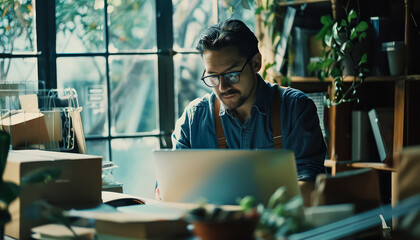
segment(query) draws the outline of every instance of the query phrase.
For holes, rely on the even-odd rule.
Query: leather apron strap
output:
[[[282,149],[281,121],[281,104],[280,87],[276,87],[274,93],[272,108],[271,121],[272,125],[273,139],[274,147],[277,149]],[[227,144],[223,128],[219,114],[220,110],[220,103],[219,99],[215,96],[214,107],[214,112],[215,126],[217,139],[218,149],[228,149]]]
[[[281,121],[281,105],[282,99],[280,93],[280,87],[276,86],[274,93],[272,108],[271,121],[273,135],[273,139],[274,147],[277,149],[282,149],[282,142]]]
[[[224,133],[223,127],[221,121],[221,119],[219,115],[220,109],[220,102],[218,98],[216,97],[215,96],[214,107],[214,113],[215,125],[217,140],[218,148],[221,149],[228,149],[226,139]]]

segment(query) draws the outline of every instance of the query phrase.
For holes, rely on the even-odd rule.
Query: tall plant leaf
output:
[[[2,178],[4,172],[8,154],[9,150],[10,142],[10,135],[7,133],[3,131],[0,131],[0,182],[4,181],[3,180],[3,176]]]

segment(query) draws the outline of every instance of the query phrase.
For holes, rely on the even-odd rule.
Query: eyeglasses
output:
[[[208,87],[213,87],[211,88],[217,87],[220,83],[220,78],[223,77],[223,79],[231,84],[237,84],[240,80],[240,75],[241,73],[244,69],[248,62],[250,58],[248,58],[240,71],[232,72],[223,74],[204,76],[205,72],[205,70],[204,69],[201,79]]]

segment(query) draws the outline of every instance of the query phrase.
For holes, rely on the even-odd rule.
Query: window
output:
[[[216,23],[218,18],[222,20],[230,17],[243,19],[253,29],[254,10],[247,10],[240,6],[240,0],[189,1],[185,0],[65,0],[46,1],[26,0],[0,0],[0,80],[4,82],[23,81],[34,81],[45,82],[46,88],[75,88],[78,94],[79,103],[83,107],[82,116],[88,153],[104,156],[104,160],[114,161],[120,168],[114,171],[116,180],[124,184],[124,192],[152,197],[154,188],[154,178],[151,160],[152,149],[170,147],[170,135],[176,120],[190,101],[212,90],[199,81],[203,68],[200,57],[194,46],[203,27]]]

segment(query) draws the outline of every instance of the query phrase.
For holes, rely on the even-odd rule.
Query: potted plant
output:
[[[271,196],[267,205],[259,204],[255,206],[254,196],[247,196],[238,200],[240,208],[235,211],[222,209],[218,207],[204,206],[194,209],[187,213],[186,220],[194,224],[194,234],[198,236],[202,239],[255,239],[256,236],[259,239],[278,239],[286,236],[306,229],[304,220],[303,203],[301,196],[296,196],[288,201],[285,194],[286,190],[284,186],[277,189]]]
[[[226,239],[254,239],[254,232],[258,224],[259,219],[259,215],[254,207],[252,207],[253,197],[246,197],[241,200],[241,209],[229,210],[218,207],[203,205],[188,212],[185,219],[194,225],[194,234],[204,240],[208,240],[217,239],[221,240]]]
[[[358,101],[358,98],[356,97],[357,89],[365,80],[369,70],[366,66],[367,62],[367,54],[360,51],[362,43],[366,40],[368,25],[365,21],[360,21],[358,14],[353,9],[349,11],[344,9],[346,16],[341,19],[334,20],[329,14],[321,17],[322,28],[317,35],[317,39],[322,40],[323,50],[322,55],[318,61],[312,62],[308,65],[309,72],[315,72],[317,77],[322,81],[329,77],[333,79],[334,89],[334,95],[325,101],[328,107],[340,104],[346,102]],[[350,86],[344,83],[347,77],[351,77]]]

